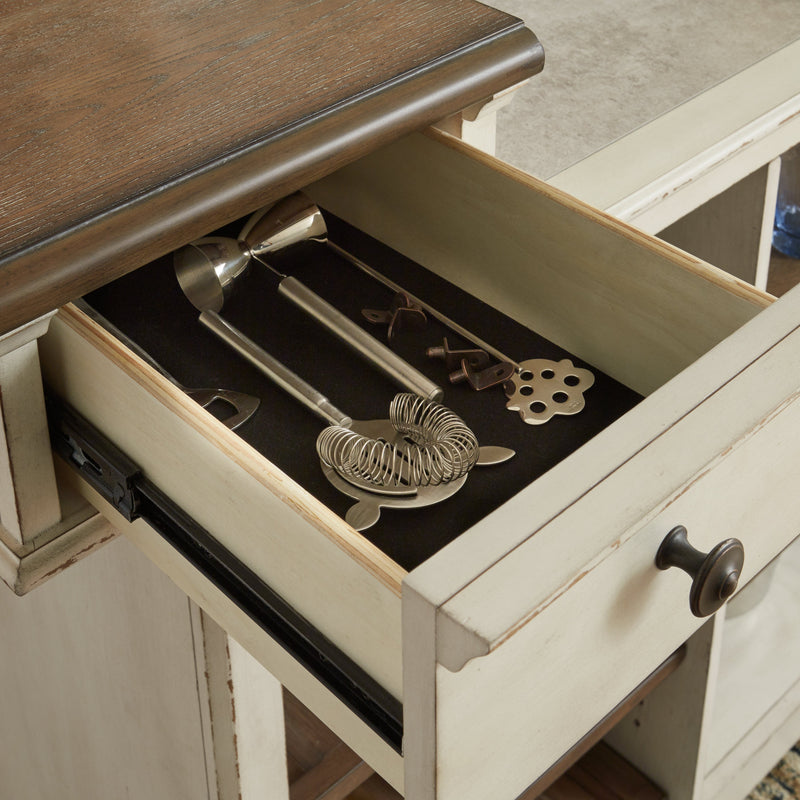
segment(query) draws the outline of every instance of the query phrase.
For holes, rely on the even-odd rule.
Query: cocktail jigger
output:
[[[175,251],[173,261],[177,278],[184,293],[197,309],[220,311],[231,292],[237,278],[247,271],[251,258],[250,253],[241,247],[240,243],[233,239],[224,237],[205,237]]]

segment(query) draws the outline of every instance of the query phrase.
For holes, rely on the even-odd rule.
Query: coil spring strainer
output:
[[[363,482],[380,487],[401,486],[431,486],[455,480],[467,474],[478,461],[479,447],[475,435],[459,416],[442,405],[411,394],[397,394],[390,405],[389,417],[392,427],[399,435],[392,441],[365,435],[347,427],[331,426],[322,431],[317,440],[317,450],[320,460],[347,480]]]

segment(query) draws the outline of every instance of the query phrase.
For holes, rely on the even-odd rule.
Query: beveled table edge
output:
[[[536,36],[518,21],[505,30],[351,99],[234,153],[223,153],[212,163],[123,204],[105,210],[85,222],[4,257],[0,262],[0,333],[11,330],[196,238],[331,172],[395,138],[427,126],[542,70],[544,51]]]

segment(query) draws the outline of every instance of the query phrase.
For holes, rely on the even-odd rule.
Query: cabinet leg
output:
[[[205,613],[194,607],[193,622],[198,650],[198,675],[206,677],[209,716],[207,729],[210,740],[209,767],[216,773],[209,778],[217,786],[218,800],[289,800],[282,687],[277,680]]]
[[[65,493],[63,482],[58,479],[50,444],[39,358],[38,341],[47,331],[53,312],[0,337],[0,580],[19,595],[25,594],[94,551],[116,535],[112,528],[74,492]]]
[[[20,550],[31,543],[35,536],[60,521],[61,513],[53,466],[46,421],[38,352],[37,339],[46,329],[50,318],[44,318],[0,338],[0,522],[4,540],[13,550]]]

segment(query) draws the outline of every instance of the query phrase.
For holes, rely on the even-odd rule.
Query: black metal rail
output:
[[[402,704],[279,596],[258,576],[144,476],[138,466],[101,433],[65,403],[48,394],[47,407],[53,449],[128,520],[143,519],[296,660],[398,752],[402,752]]]

